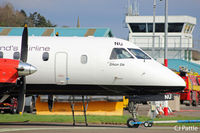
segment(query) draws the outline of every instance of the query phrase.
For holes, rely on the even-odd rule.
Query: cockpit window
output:
[[[150,57],[141,50],[139,49],[134,49],[130,48],[128,49],[136,58],[141,59],[152,59]]]
[[[114,48],[112,51],[110,58],[111,59],[124,59],[133,58],[133,57],[126,49],[122,48]]]

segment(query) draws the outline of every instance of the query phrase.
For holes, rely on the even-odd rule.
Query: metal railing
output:
[[[180,50],[187,49],[192,49],[193,47],[193,42],[191,38],[182,38],[179,36],[169,36],[168,39],[168,48]],[[137,36],[133,36],[128,40],[130,41],[137,45],[138,46],[145,49],[152,49],[153,43],[153,41],[152,36],[146,37]],[[163,49],[164,47],[164,38],[159,36],[156,36],[155,39],[155,49]],[[200,49],[200,45],[198,45],[196,46],[199,46]],[[200,44],[200,40],[199,43]]]

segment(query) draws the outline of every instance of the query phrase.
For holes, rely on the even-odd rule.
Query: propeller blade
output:
[[[17,111],[19,114],[23,114],[24,110],[25,103],[26,89],[26,79],[25,75],[27,75],[27,68],[28,70],[32,68],[31,66],[26,64],[28,53],[28,31],[27,24],[25,24],[22,36],[21,49],[21,53],[20,60],[22,61],[19,65],[21,66],[18,71],[20,74],[20,72],[22,73],[22,77],[19,79],[20,83],[19,82],[19,87],[18,102]],[[34,69],[31,73],[34,73],[36,71],[35,68]],[[28,75],[30,73],[29,71]]]
[[[24,76],[23,75],[20,79],[20,84],[18,98],[17,112],[20,114],[23,114],[24,110],[25,102],[26,88],[26,77]]]
[[[25,24],[22,36],[21,50],[21,54],[20,59],[22,62],[26,62],[27,61],[28,47],[28,31],[27,24]]]

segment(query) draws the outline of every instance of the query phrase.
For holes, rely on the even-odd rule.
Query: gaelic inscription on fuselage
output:
[[[125,64],[123,63],[109,63],[109,66],[125,66]]]

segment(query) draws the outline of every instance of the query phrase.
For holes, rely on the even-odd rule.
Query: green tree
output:
[[[39,13],[36,12],[32,13],[31,12],[29,16],[27,16],[27,13],[22,9],[19,11],[14,9],[12,5],[13,4],[7,3],[5,4],[0,6],[0,26],[4,26],[11,27],[15,26],[16,27],[20,27],[24,25],[24,23],[26,23],[31,27],[54,27],[57,26],[52,24],[52,23]]]
[[[22,8],[20,11],[21,15],[22,14],[26,17],[27,17],[26,13]]]
[[[50,21],[51,20],[46,20],[46,18],[39,13],[35,12],[34,13],[30,13],[29,19],[27,19],[31,21],[29,22],[34,25],[32,26],[39,27],[54,27],[57,25],[53,25]]]

